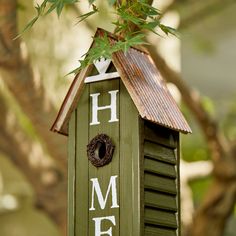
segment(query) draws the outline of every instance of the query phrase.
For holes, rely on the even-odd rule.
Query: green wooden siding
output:
[[[76,110],[76,125],[77,123],[76,130],[76,163],[75,168],[76,166],[75,185],[75,235],[88,235],[88,230],[89,224],[88,226],[89,213],[88,215],[89,203],[88,199],[89,197],[89,181],[88,164],[88,160],[86,151],[89,138],[88,130],[89,124],[88,125],[89,113],[89,109],[87,100],[89,96],[89,86],[85,86],[83,93],[79,101],[78,106],[79,109]],[[68,236],[74,236],[73,234]]]
[[[173,212],[163,211],[156,209],[146,207],[145,210],[145,224],[149,224],[162,227],[166,227],[170,228],[177,229],[177,222],[175,214],[171,213]]]
[[[75,188],[74,190],[75,184],[75,166],[76,146],[76,112],[73,112],[69,124],[69,129],[68,148],[68,222],[70,222],[67,227],[68,235],[74,235],[75,226],[74,222],[75,218],[75,201],[74,194]]]
[[[158,208],[159,209],[172,211],[176,212],[177,211],[177,207],[176,196],[171,195],[167,195],[165,192],[164,194],[162,193],[151,191],[146,190],[145,193],[145,198],[144,196],[145,202],[145,206],[150,207]]]
[[[115,122],[109,123],[111,110],[106,108],[106,110],[98,111],[98,119],[100,123],[99,125],[93,125],[89,126],[89,140],[93,139],[97,135],[103,133],[107,134],[111,138],[115,148],[112,160],[109,164],[102,167],[98,168],[94,166],[89,162],[89,179],[94,178],[98,178],[101,189],[104,196],[106,193],[111,176],[118,175],[117,182],[117,186],[118,205],[120,201],[119,198],[119,191],[120,170],[119,166],[120,160],[119,148],[120,150],[119,135],[119,122]],[[115,236],[119,236],[119,219],[120,209],[118,208],[111,209],[112,203],[112,198],[110,193],[107,203],[106,208],[102,211],[95,196],[95,211],[89,211],[89,235],[94,235],[95,229],[95,222],[91,219],[95,217],[108,216],[115,216],[116,222],[116,226],[112,230],[112,234]],[[98,101],[98,106],[105,106],[110,104],[110,95],[107,91],[119,90],[119,79],[108,81],[104,81],[90,84],[90,94],[100,93]],[[110,221],[104,221],[102,225],[104,230],[109,229],[112,225]],[[90,182],[89,195],[89,202],[91,205],[91,198],[92,194],[91,189],[91,183]],[[117,95],[117,112],[119,115],[119,92]],[[89,122],[92,120],[90,115]],[[90,102],[90,109],[92,107]],[[89,115],[92,111],[90,110]]]
[[[68,211],[69,215],[68,236],[94,236],[95,228],[95,223],[92,218],[96,217],[115,216],[116,222],[116,226],[112,228],[112,236],[119,236],[123,235],[130,236],[141,236],[140,230],[141,226],[140,219],[140,206],[141,202],[140,195],[140,148],[139,127],[140,119],[137,111],[125,87],[119,79],[115,79],[111,81],[105,81],[87,84],[85,86],[76,110],[72,115],[70,122],[69,135],[69,197],[68,201],[69,209]],[[87,154],[87,145],[92,138],[101,133],[104,133],[110,136],[115,146],[112,162],[107,165],[98,168],[94,166],[88,161]],[[91,203],[92,189],[91,178],[98,178],[102,193],[104,197],[107,190],[110,178],[115,175],[119,176],[116,183],[119,208],[109,208],[112,204],[111,193],[110,194],[105,209],[101,209],[98,202],[97,196],[95,194],[94,203],[95,211],[90,211]],[[98,111],[98,115],[99,125],[90,125],[91,119],[91,109],[92,103],[90,94],[99,93],[99,106],[110,105],[110,94],[107,93],[112,90],[119,90],[117,97],[117,104],[118,122],[109,123],[110,117],[110,109]],[[102,224],[102,229],[105,231],[113,226],[111,222],[105,220]]]
[[[145,122],[145,140],[157,143],[166,147],[168,147],[174,149],[178,147],[178,132],[173,131],[164,127],[160,126],[150,122]]]
[[[178,236],[179,218],[178,220],[179,203],[178,184],[179,180],[178,173],[178,159],[176,150],[178,146],[178,136],[177,132],[171,131],[165,128],[145,122],[144,155],[144,235],[147,236],[157,235],[170,236]]]
[[[140,207],[141,203],[140,196],[140,180],[140,148],[139,125],[139,116],[137,110],[134,105],[126,89],[122,83],[120,85],[120,236],[141,236],[140,228],[141,224],[140,222],[141,218],[140,214],[141,212]]]
[[[174,230],[170,229],[162,228],[158,228],[154,226],[146,226],[145,229],[145,236],[176,236],[176,230],[172,229]]]
[[[174,165],[150,158],[149,156],[145,156],[144,160],[145,170],[150,172],[158,174],[162,176],[165,176],[175,178],[177,177],[176,168],[175,170],[175,165]]]
[[[150,173],[150,169],[146,169],[146,168],[144,169],[148,172],[145,173],[144,183],[145,189],[160,191],[162,192],[176,195],[177,194],[176,181],[175,179],[163,177],[159,175],[153,174]],[[154,171],[153,173],[155,173]]]
[[[159,143],[154,143],[150,142],[146,141],[148,142],[145,142],[144,150],[144,154],[149,157],[154,159],[162,161],[168,163],[172,164],[176,164],[176,159],[175,157],[174,150],[164,146],[157,144]]]

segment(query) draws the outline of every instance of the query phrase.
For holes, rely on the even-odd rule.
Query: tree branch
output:
[[[198,93],[189,87],[186,83],[181,77],[179,73],[170,68],[165,61],[157,51],[155,46],[151,45],[148,48],[150,53],[162,75],[166,80],[168,82],[175,84],[181,93],[182,98],[185,103],[194,115],[204,134],[208,143],[210,149],[212,153],[212,158],[215,163],[221,161],[223,157],[220,154],[224,152],[227,153],[229,152],[229,147],[227,142],[222,134],[218,130],[217,124],[208,114],[205,110],[202,103],[201,99]]]
[[[40,165],[32,166],[32,160],[29,160],[29,151],[36,146],[27,138],[21,133],[20,140],[13,135],[19,130],[16,126],[11,133],[6,126],[6,114],[8,111],[5,104],[1,100],[0,107],[1,111],[0,122],[1,129],[0,140],[0,148],[22,171],[32,185],[37,195],[37,200],[36,205],[44,210],[51,218],[55,222],[65,231],[66,227],[66,199],[67,195],[66,186],[67,165],[66,152],[66,141],[65,137],[55,135],[49,131],[50,124],[55,120],[56,110],[51,102],[47,98],[45,89],[42,84],[36,86],[34,74],[28,58],[24,59],[21,54],[20,45],[20,40],[12,40],[17,34],[17,18],[16,11],[17,5],[16,0],[0,0],[0,33],[1,37],[0,42],[0,77],[5,83],[10,92],[14,95],[23,112],[29,117],[46,152],[54,159],[54,163]],[[27,146],[26,151],[21,148]],[[42,152],[43,157],[39,158],[45,158]]]
[[[65,230],[66,216],[66,202],[67,194],[66,179],[61,175],[61,171],[57,167],[57,163],[51,161],[43,151],[38,148],[36,153],[32,157],[30,154],[37,144],[30,138],[26,136],[19,126],[16,118],[9,125],[8,118],[10,116],[14,116],[14,114],[9,114],[13,111],[8,110],[4,97],[0,93],[0,110],[1,114],[0,119],[0,151],[10,158],[13,163],[19,168],[33,188],[36,194],[36,200],[35,205],[39,208],[43,209],[45,213],[64,230]]]
[[[193,215],[194,211],[194,206],[192,193],[191,189],[189,185],[190,181],[197,180],[202,179],[200,178],[205,178],[211,174],[212,172],[212,162],[210,161],[200,161],[188,163],[181,159],[180,163],[180,167],[181,193],[181,207],[182,223],[185,227],[189,226],[192,222]]]
[[[0,0],[0,33],[1,37],[0,44],[0,71],[2,79],[5,83],[12,94],[16,97],[19,104],[22,109],[31,120],[43,144],[46,148],[49,154],[59,162],[62,172],[66,173],[66,139],[61,136],[56,136],[51,132],[49,131],[51,123],[55,120],[56,110],[52,103],[47,99],[45,90],[41,82],[40,86],[36,86],[34,74],[28,58],[24,60],[21,54],[20,44],[20,40],[13,40],[17,34],[17,29],[16,0]],[[1,61],[3,57],[5,61]]]
[[[223,10],[233,4],[235,4],[235,1],[233,0],[227,0],[223,1],[219,0],[215,0],[211,2],[213,3],[207,4],[205,4],[203,8],[202,6],[201,8],[185,17],[180,21],[179,30],[184,30],[190,27],[194,24],[204,20],[206,18],[213,14],[215,14],[222,11]],[[180,8],[181,6],[182,5],[187,3],[178,4]],[[190,2],[189,5],[190,5],[189,8],[191,8],[192,2]]]

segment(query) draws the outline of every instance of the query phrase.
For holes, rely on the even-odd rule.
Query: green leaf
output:
[[[58,17],[60,16],[63,9],[64,5],[65,4],[63,0],[59,1],[61,0],[59,0],[57,7],[56,11],[57,9],[57,13]]]
[[[19,38],[23,33],[32,27],[41,16],[46,15],[50,13],[54,10],[56,9],[58,17],[59,17],[63,9],[66,4],[73,4],[79,1],[77,0],[44,0],[41,5],[37,4],[36,4],[35,8],[37,12],[37,15],[26,25],[22,31],[15,39]],[[46,7],[47,9],[48,3],[50,6],[46,12],[45,14],[45,11]]]
[[[80,20],[77,22],[80,23],[82,21],[86,20],[85,19],[98,12],[98,8],[95,7],[97,6],[94,6],[92,11],[91,11],[80,16],[79,15]]]
[[[82,68],[81,66],[79,67],[78,67],[71,71],[64,76],[67,76],[72,74],[76,74],[75,75],[79,73]],[[83,68],[84,68],[84,67],[83,66]]]
[[[57,4],[58,3],[54,2],[50,7],[46,13],[44,14],[46,15],[52,12],[53,10],[57,8]],[[54,0],[54,1],[55,1],[55,0]]]
[[[157,20],[149,22],[148,22],[142,25],[142,28],[152,31],[155,30],[156,27],[160,25],[160,22]]]
[[[48,0],[48,1],[51,5],[47,12],[44,14],[46,15],[50,13],[54,10],[56,9],[56,10],[58,17],[60,16],[63,9],[65,5],[73,4],[79,1],[75,0]]]
[[[162,24],[159,25],[161,29],[166,35],[171,34],[175,36],[177,36],[177,32],[174,28],[167,26],[166,26]]]
[[[125,39],[127,43],[128,47],[134,46],[136,45],[147,44],[144,39],[145,37],[145,35],[143,34],[139,34],[135,36],[128,35]]]
[[[77,0],[64,0],[64,3],[67,4],[73,4],[79,1]]]
[[[103,37],[100,36],[94,37],[94,47],[90,48],[90,50],[84,55],[82,56],[86,56],[84,60],[80,60],[81,65],[77,68],[69,73],[69,74],[73,73],[77,73],[82,69],[96,61],[101,60],[99,59],[104,58],[108,59],[112,57],[112,53],[114,53],[121,50],[125,52],[127,52],[130,47],[141,44],[147,44],[144,40],[145,35],[140,33],[136,35],[130,34],[127,35],[124,40],[119,40],[113,45],[111,45],[108,37],[106,33],[105,33]]]
[[[22,36],[22,34],[33,26],[38,19],[40,17],[37,16],[33,18],[25,27],[20,34],[19,34],[12,40],[15,40]]]
[[[124,10],[126,9],[123,7],[122,7],[118,9],[119,16],[125,21],[134,23],[134,24],[138,25],[142,23],[143,21],[144,23],[144,20],[140,18],[135,16],[136,15],[132,15],[128,12]]]
[[[146,12],[147,14],[147,16],[154,16],[161,15],[160,11],[156,8],[144,2],[140,2],[140,3],[142,6],[142,10]]]
[[[42,4],[40,5],[37,4],[35,7],[36,11],[37,11],[37,15],[28,23],[27,24],[24,28],[21,33],[14,38],[14,40],[20,37],[21,35],[22,37],[22,34],[33,26],[42,14],[46,6],[48,0],[44,0]]]
[[[159,19],[160,15],[160,14],[159,10],[152,6],[148,4],[146,0],[139,0],[135,1],[127,1],[127,3],[122,5],[122,6],[117,8],[117,14],[119,18],[116,22],[112,22],[116,26],[115,33],[119,33],[124,32],[126,33],[130,31],[130,25],[134,24],[136,26],[135,35],[139,31],[147,30],[156,34],[159,35],[155,29],[157,28],[155,27],[159,27],[167,34],[172,34],[176,35],[176,33],[174,29],[170,27],[162,25],[161,24]]]

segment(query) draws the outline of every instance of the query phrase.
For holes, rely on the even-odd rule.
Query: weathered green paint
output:
[[[175,166],[165,162],[149,158],[148,156],[145,156],[144,161],[144,166],[146,171],[152,172],[160,175],[169,177],[176,178],[177,175],[176,172]]]
[[[177,206],[176,197],[171,195],[168,195],[164,193],[155,192],[149,191],[145,191],[145,205],[149,207],[153,207],[164,210],[177,211]]]
[[[179,217],[179,207],[179,166],[178,139],[178,133],[162,127],[145,122],[144,161],[144,186],[145,190],[144,199],[145,211],[144,209],[145,232],[144,236],[151,235],[178,235],[180,218]]]
[[[89,185],[88,160],[86,151],[89,138],[88,130],[89,124],[88,125],[89,113],[89,105],[88,101],[89,93],[89,86],[85,85],[83,93],[80,99],[78,104],[78,108],[76,111],[77,117],[76,121],[77,125],[76,136],[76,173],[75,180],[76,178],[75,185],[75,235],[88,235],[88,230],[89,226],[88,223],[89,215],[88,217],[89,201],[88,203],[89,195],[88,187]],[[73,234],[68,236],[74,236]]]
[[[148,172],[146,172],[144,178],[144,185],[146,189],[155,190],[163,192],[170,194],[177,194],[177,190],[176,181],[175,179],[172,179],[164,177],[158,175],[154,175],[155,172],[152,172],[151,174]]]
[[[76,113],[74,112],[71,117],[69,124],[69,130],[68,149],[68,222],[70,222],[68,225],[68,235],[74,235],[74,231],[75,209],[75,188],[74,190],[75,184],[75,166],[76,146]]]
[[[110,117],[110,109],[98,111],[98,119],[101,123],[98,125],[93,125],[89,126],[89,141],[93,138],[98,134],[104,133],[112,138],[112,141],[115,146],[115,148],[112,160],[109,164],[102,167],[97,168],[89,162],[89,179],[97,177],[103,194],[105,195],[109,183],[110,177],[118,175],[117,182],[117,196],[119,196],[119,191],[120,171],[119,165],[120,159],[119,148],[120,150],[119,135],[119,122],[115,122],[109,123]],[[94,235],[95,230],[94,225],[95,227],[94,221],[91,219],[95,217],[115,216],[116,222],[116,226],[112,228],[112,235],[117,236],[119,235],[119,213],[120,209],[118,208],[111,209],[112,202],[111,200],[111,196],[110,194],[108,200],[104,210],[100,209],[99,205],[97,201],[95,201],[95,211],[89,211],[89,235]],[[107,92],[114,90],[119,90],[119,79],[110,81],[104,81],[90,84],[90,94],[100,93],[98,101],[98,105],[101,106],[110,105],[110,96]],[[107,230],[112,226],[110,221],[104,221],[102,225],[103,230]],[[119,115],[119,92],[117,95],[117,112]],[[89,189],[89,197],[92,197],[91,186]],[[90,204],[92,199],[88,199]],[[119,203],[119,197],[118,198],[118,205]],[[90,109],[92,108],[90,103]],[[90,115],[92,111],[90,110]],[[91,122],[91,116],[90,119]]]
[[[161,145],[172,148],[177,148],[178,144],[178,138],[177,140],[178,133],[167,128],[156,125],[150,122],[145,122],[145,130],[144,134],[145,136],[145,140],[146,140],[161,144]]]
[[[172,228],[177,229],[177,225],[176,216],[175,214],[171,212],[158,210],[151,208],[146,208],[145,211],[145,223],[159,226]]]
[[[177,160],[176,161],[174,150],[163,146],[156,143],[154,143],[146,141],[144,147],[144,154],[155,159],[165,162],[173,164],[176,164]]]
[[[154,235],[173,236],[180,235],[179,226],[180,219],[179,188],[179,133],[166,128],[156,125],[141,119],[137,110],[132,100],[125,87],[120,79],[111,80],[87,84],[85,86],[76,111],[72,115],[69,127],[69,196],[68,200],[69,209],[68,213],[69,217],[69,223],[68,230],[69,236],[95,236],[95,223],[93,219],[97,217],[115,216],[116,226],[113,226],[111,222],[106,220],[102,224],[102,230],[105,231],[112,227],[112,236],[150,236]],[[115,149],[112,161],[107,165],[98,168],[94,166],[88,161],[87,154],[87,143],[97,135],[102,133],[107,134],[115,145]],[[95,210],[90,210],[92,199],[92,178],[97,178],[103,195],[103,197],[106,193],[111,176],[118,176],[116,180],[116,184],[119,208],[111,208],[112,203],[111,194],[108,197],[105,209],[101,209],[96,194],[94,198],[94,204]],[[90,95],[96,93],[100,93],[98,101],[98,106],[105,106],[110,104],[110,94],[107,93],[113,90],[119,90],[117,97],[117,104],[118,122],[109,123],[110,115],[110,109],[98,111],[98,115],[99,125],[90,125],[92,110],[92,103]]]
[[[173,230],[162,228],[161,229],[159,228],[148,226],[145,229],[145,236],[176,236],[176,230]]]
[[[139,116],[137,110],[134,105],[126,89],[122,83],[120,85],[120,207],[120,235],[124,235],[131,236],[135,235],[140,236],[140,212],[140,165],[140,158],[139,127]]]
[[[177,211],[178,224],[177,235],[180,236],[181,236],[181,200],[180,196],[181,196],[180,176],[180,145],[180,134],[178,133],[176,133],[176,138],[177,148],[175,149],[175,153],[177,157],[177,185],[177,201],[178,213]]]

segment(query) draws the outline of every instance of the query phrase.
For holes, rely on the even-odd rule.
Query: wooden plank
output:
[[[89,184],[88,167],[87,148],[86,146],[88,142],[88,135],[89,109],[88,105],[89,105],[88,101],[89,97],[89,86],[85,85],[84,91],[79,101],[77,111],[77,124],[76,157],[76,177],[75,184],[76,204],[75,215],[76,219],[75,226],[75,230],[76,236],[84,235],[88,235],[88,209],[89,207],[88,202],[89,196],[88,197],[89,190],[88,192],[89,187],[88,182]]]
[[[75,165],[76,145],[76,112],[73,112],[70,120],[69,124],[68,151],[68,201],[68,226],[67,228],[68,232],[68,236],[74,236],[75,234],[75,223],[74,225],[75,217]]]
[[[175,179],[171,179],[163,177],[160,176],[147,173],[145,173],[144,180],[144,185],[146,189],[156,190],[158,191],[167,193],[172,194],[177,194],[177,190],[176,181]]]
[[[92,83],[102,81],[109,80],[120,77],[118,73],[119,72],[114,72],[110,73],[105,73],[97,75],[87,77],[84,82],[85,83]]]
[[[145,171],[152,172],[150,173],[155,173],[160,175],[165,176],[172,178],[176,178],[177,176],[176,169],[175,165],[174,165],[167,163],[162,162],[158,160],[150,159],[147,157],[145,157],[144,160],[144,165]]]
[[[174,150],[163,146],[158,144],[146,141],[145,140],[144,147],[144,152],[145,156],[151,157],[155,159],[163,161],[169,163],[176,164],[176,159]]]
[[[141,225],[140,234],[141,236],[144,235],[144,225],[145,227],[144,218],[144,211],[145,207],[144,198],[145,189],[144,184],[144,177],[145,173],[144,168],[144,131],[144,120],[140,118],[139,120],[140,124],[139,135],[140,136],[139,138],[140,158],[140,175],[139,173],[140,179],[140,227]]]
[[[177,207],[176,196],[170,195],[165,194],[156,192],[151,192],[146,190],[145,193],[145,206],[157,208],[164,210],[175,211],[175,212],[177,211]]]
[[[178,222],[178,226],[177,235],[180,236],[181,236],[181,197],[180,199],[181,194],[180,177],[180,149],[181,151],[180,144],[180,135],[178,132],[177,139],[177,147],[175,151],[176,152],[177,162],[177,195],[178,211],[177,216]]]
[[[67,125],[68,122],[70,118],[71,113],[76,109],[77,105],[78,102],[83,90],[84,86],[84,80],[86,76],[90,73],[93,67],[94,66],[90,65],[85,68],[81,70],[81,72],[77,75],[76,76],[71,85],[64,100],[57,117],[51,129],[51,130],[59,132],[64,134],[68,134]]]
[[[140,220],[140,170],[139,162],[140,164],[139,141],[139,116],[137,110],[132,101],[126,89],[122,83],[120,83],[120,207],[121,205],[120,212],[120,235],[135,236],[141,236],[140,229],[141,225]]]
[[[176,236],[177,234],[176,230],[167,229],[165,228],[161,228],[149,226],[145,226],[145,236]]]
[[[119,198],[119,183],[120,179],[119,160],[119,122],[113,122],[109,123],[111,115],[111,111],[112,110],[108,109],[98,111],[98,121],[101,123],[97,125],[89,125],[89,140],[91,140],[98,134],[104,133],[110,137],[115,147],[112,160],[109,164],[98,168],[94,166],[89,162],[89,179],[94,178],[98,179],[101,190],[104,198],[108,188],[108,187],[111,176],[118,176],[116,180],[117,197]],[[119,216],[120,208],[111,208],[112,204],[112,196],[110,191],[106,205],[105,209],[101,209],[98,202],[97,196],[94,197],[94,203],[95,211],[89,211],[89,234],[85,235],[95,235],[95,221],[92,219],[98,217],[114,216],[116,221],[116,226],[114,227],[112,223],[108,220],[104,220],[102,223],[102,231],[105,231],[112,227],[112,235],[117,236],[119,235]],[[114,90],[119,90],[119,79],[109,81],[104,81],[90,84],[90,94],[100,93],[98,100],[98,106],[107,106],[111,104],[111,95],[107,92]],[[92,189],[92,184],[90,181],[89,194],[89,202],[91,205]],[[117,97],[117,113],[119,114],[119,91]],[[90,114],[92,114],[92,102],[90,98]],[[118,199],[118,206],[120,203],[120,199]],[[91,123],[91,115],[89,120]]]
[[[177,138],[178,132],[174,131],[169,129],[152,123],[147,121],[145,121],[145,129],[144,133],[145,137],[146,140],[158,143],[171,148],[176,148],[178,144]]]
[[[145,223],[147,224],[151,224],[165,227],[169,227],[172,228],[177,229],[177,223],[176,214],[171,212],[163,211],[158,210],[149,208],[145,208]]]

